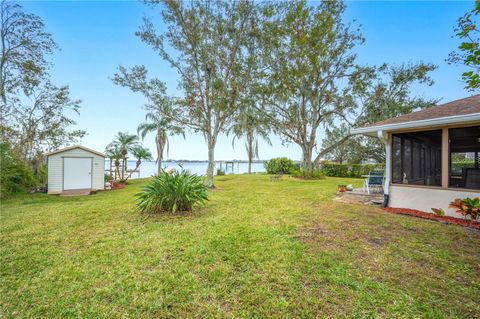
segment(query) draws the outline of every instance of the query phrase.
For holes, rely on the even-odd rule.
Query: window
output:
[[[480,162],[479,158],[480,152],[480,126],[472,126],[474,127],[469,127],[449,129],[449,187],[476,189],[480,189]]]
[[[442,130],[396,134],[393,135],[392,152],[392,179],[393,183],[409,184],[416,185],[441,186],[441,150]]]

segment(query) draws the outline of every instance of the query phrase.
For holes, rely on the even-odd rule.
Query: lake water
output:
[[[192,173],[200,175],[205,175],[207,167],[207,162],[189,162],[185,163],[177,162],[163,162],[161,166],[168,170],[173,169],[181,170],[182,167]],[[131,178],[138,178],[149,177],[157,173],[157,164],[153,161],[148,161],[146,162],[142,162],[140,166],[140,173],[134,173]],[[225,162],[222,165],[222,170],[226,172],[226,174],[237,174],[246,173],[248,170],[248,163],[233,163],[233,171],[231,165],[229,165],[227,171],[225,168]],[[252,172],[265,172],[265,169],[263,163],[252,163]],[[135,161],[128,161],[127,169],[131,169],[135,168]],[[105,162],[105,169],[109,169],[110,164],[108,158]],[[216,169],[220,169],[220,164],[218,162],[216,165],[215,172],[216,174]]]

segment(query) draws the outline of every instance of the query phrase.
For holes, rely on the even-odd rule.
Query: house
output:
[[[352,130],[352,133],[378,137],[386,146],[386,166],[384,194],[385,198],[384,204],[390,207],[415,209],[430,212],[432,208],[443,208],[449,216],[460,217],[453,209],[448,209],[448,204],[456,198],[480,197],[480,94],[469,97],[427,109],[382,121],[360,128]]]
[[[105,159],[105,155],[101,153],[82,146],[74,146],[63,148],[47,154],[48,180],[48,194],[56,194],[82,192],[90,193],[92,191],[103,190],[105,184],[104,179]]]

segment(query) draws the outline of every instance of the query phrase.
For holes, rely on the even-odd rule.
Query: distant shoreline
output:
[[[161,161],[165,163],[167,162],[172,163],[208,163],[208,160],[174,160],[168,159],[166,160]],[[248,163],[248,161],[246,160],[216,160],[215,162],[224,162],[243,163]],[[255,160],[251,163],[262,164],[267,160]],[[142,161],[145,162],[156,162],[154,161]],[[136,161],[133,159],[129,159],[129,161]]]

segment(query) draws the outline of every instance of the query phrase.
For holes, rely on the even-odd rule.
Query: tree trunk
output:
[[[157,152],[157,175],[161,175],[160,174],[162,170],[163,149],[164,148],[162,140],[162,132],[160,128],[157,128],[156,142]]]
[[[253,145],[253,136],[249,134],[247,136],[247,145],[248,163],[248,174],[251,174],[251,169],[254,152]]]
[[[110,172],[109,170],[110,175],[109,179],[112,180],[113,178],[113,174],[112,170],[113,172],[112,158],[110,158],[110,163],[109,168],[110,166]]]
[[[212,188],[214,188],[214,183],[213,179],[214,173],[215,164],[214,159],[215,139],[213,138],[208,138],[208,161],[207,172],[206,181],[207,187]]]
[[[306,174],[309,176],[312,174],[313,170],[312,153],[312,149],[310,149],[307,145],[306,147],[302,147],[303,157],[303,159],[302,166]]]
[[[162,162],[159,158],[157,161],[157,175],[160,175],[162,170]]]
[[[126,177],[125,176],[127,169],[127,160],[125,156],[122,159],[122,167],[120,176],[122,180]]]
[[[120,179],[121,175],[120,176],[120,172],[119,165],[120,167],[120,162],[119,160],[115,160],[115,180]]]
[[[130,172],[131,173],[127,176],[126,180],[128,180],[136,170],[140,167],[141,163],[141,160],[139,160],[136,162],[136,166],[134,170]]]

